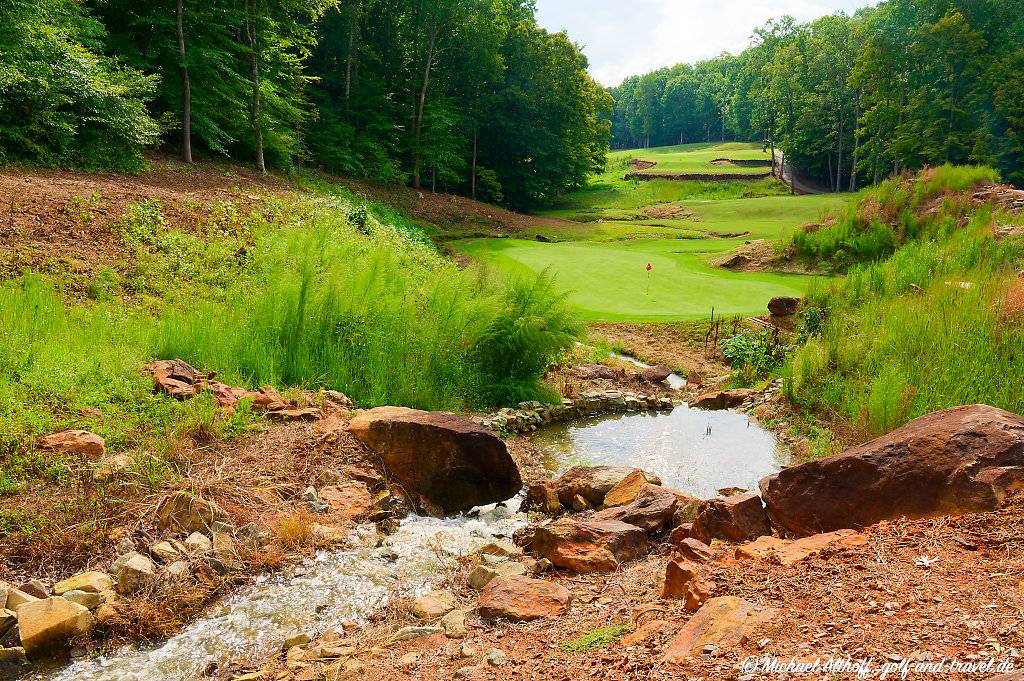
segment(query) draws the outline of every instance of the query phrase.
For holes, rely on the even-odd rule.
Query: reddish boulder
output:
[[[706,501],[698,512],[692,531],[694,537],[706,543],[715,538],[736,542],[750,541],[760,536],[771,534],[771,526],[759,496],[752,493],[746,493],[725,498]]]
[[[775,526],[795,535],[802,536],[848,528],[862,528],[883,520],[902,517],[915,518],[997,509],[1007,490],[1024,488],[1024,417],[983,404],[946,409],[923,416],[881,437],[837,455],[788,468],[761,481],[760,488]]]
[[[658,365],[642,368],[639,373],[647,381],[653,383],[662,383],[666,381],[672,372],[670,367],[663,365]]]
[[[106,453],[105,442],[103,438],[91,432],[83,430],[66,430],[45,436],[41,439],[40,444],[43,448],[80,455],[90,458],[99,458]]]
[[[692,537],[686,537],[677,542],[673,541],[675,553],[685,558],[685,559],[699,563],[704,563],[710,561],[713,555],[711,548],[706,544]]]
[[[742,388],[738,389],[706,393],[700,395],[688,406],[696,408],[710,410],[717,410],[734,408],[739,406],[747,399],[758,392],[756,390]]]
[[[822,534],[814,535],[795,540],[790,540],[769,536],[763,536],[750,543],[736,548],[735,555],[737,559],[757,559],[789,566],[820,553],[829,546],[848,547],[846,548],[867,545],[867,537],[861,533],[853,530],[846,529]]]
[[[588,521],[563,518],[555,521],[548,521],[535,526],[532,532],[531,549],[537,557],[548,559],[553,565],[580,573],[605,572],[614,571],[620,563],[634,560],[646,554],[648,546],[645,534],[640,528],[616,520]]]
[[[636,469],[631,472],[610,490],[606,494],[603,501],[603,506],[607,508],[626,505],[632,503],[644,488],[649,484],[646,474],[641,469]]]
[[[557,615],[565,611],[572,595],[565,587],[552,582],[521,576],[505,576],[492,579],[481,591],[479,598],[479,614],[484,617],[504,618],[514,621],[527,621]]]
[[[196,384],[201,384],[213,376],[213,375],[200,372],[187,363],[179,359],[157,360],[147,365],[147,369],[154,379],[157,391],[165,393],[178,399],[190,398],[196,395],[198,391]]]
[[[677,504],[677,497],[671,490],[650,484],[646,484],[634,501],[626,505],[613,507],[597,513],[593,516],[593,520],[615,520],[639,527],[647,532],[653,533],[662,530],[673,518]]]
[[[429,412],[399,407],[380,407],[360,412],[349,424],[349,431],[372,450],[379,454],[394,476],[409,490],[419,493],[448,512],[458,512],[472,507],[507,500],[522,488],[520,473],[504,442],[490,431],[466,418],[448,412]]]
[[[667,564],[661,599],[679,599],[683,600],[688,610],[697,610],[714,592],[716,585],[713,581],[702,575],[698,565],[683,558],[673,557]]]
[[[594,508],[600,508],[604,502],[605,496],[616,486],[631,474],[639,469],[628,467],[602,466],[576,466],[567,471],[555,482],[559,498],[563,506],[571,509],[574,497],[578,495],[584,499]],[[661,485],[661,480],[655,475],[641,471],[648,482],[657,485]]]
[[[323,487],[319,492],[319,499],[329,507],[332,513],[350,519],[359,519],[369,514],[374,507],[375,498],[363,483],[354,481],[335,486]]]
[[[669,644],[664,657],[665,661],[673,663],[681,663],[695,655],[700,655],[705,646],[712,645],[720,652],[743,643],[759,625],[769,622],[775,614],[771,610],[760,608],[749,602],[735,596],[724,596],[708,600],[684,626]]]

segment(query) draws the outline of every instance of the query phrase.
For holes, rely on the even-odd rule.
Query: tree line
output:
[[[904,170],[948,162],[986,164],[998,168],[1006,181],[1024,183],[1024,4],[1017,0],[888,0],[850,16],[840,13],[802,24],[788,17],[772,21],[756,31],[751,46],[739,55],[727,54],[691,65],[684,64],[629,78],[610,92],[614,95],[613,147],[628,148],[723,140],[764,141],[767,146],[780,146],[791,162],[835,190],[851,190]]]
[[[532,0],[65,0],[0,0],[0,161],[92,168],[139,168],[145,148],[164,148],[191,162],[194,156],[221,157],[250,162],[263,171],[309,162],[331,172],[452,191],[520,207],[537,206],[584,184],[589,174],[603,166],[610,139],[611,96],[587,75],[587,59],[564,33],[552,34],[538,27]]]

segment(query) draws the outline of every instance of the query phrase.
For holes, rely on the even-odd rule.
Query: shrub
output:
[[[784,357],[785,349],[779,340],[777,332],[765,330],[758,333],[743,331],[730,337],[723,342],[723,354],[732,367],[744,373],[748,378],[752,379],[766,375],[781,364]]]

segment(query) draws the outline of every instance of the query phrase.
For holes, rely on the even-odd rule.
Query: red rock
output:
[[[396,479],[409,490],[421,494],[448,512],[454,512],[509,499],[523,487],[519,471],[504,442],[490,431],[466,418],[448,412],[428,412],[398,407],[380,407],[358,413],[349,424],[349,431],[372,450],[379,454]]]
[[[704,563],[711,560],[713,553],[710,547],[696,538],[688,537],[673,545],[676,553],[688,560],[700,563]]]
[[[484,617],[504,618],[514,621],[527,621],[557,615],[565,611],[571,598],[570,592],[564,587],[552,582],[521,576],[506,576],[493,578],[482,590],[479,597],[479,614]]]
[[[743,388],[724,391],[706,393],[698,396],[689,406],[701,409],[712,410],[717,410],[733,408],[740,406],[745,400],[758,392],[751,389],[741,389]]]
[[[796,540],[788,540],[770,536],[763,536],[750,543],[736,548],[736,559],[758,559],[790,566],[816,554],[831,545],[850,547],[866,545],[867,537],[859,532],[848,529],[833,532],[809,536]]]
[[[664,657],[666,662],[681,663],[695,655],[700,655],[704,646],[711,644],[720,652],[742,644],[758,626],[770,621],[774,615],[773,611],[761,608],[736,596],[723,596],[708,600],[684,626],[669,644]]]
[[[615,520],[639,527],[647,532],[654,533],[661,530],[670,523],[676,510],[677,498],[671,491],[655,485],[647,484],[639,493],[633,502],[623,506],[616,506],[594,514],[593,520]]]
[[[862,528],[883,520],[902,517],[917,518],[997,509],[1007,490],[1024,488],[1024,417],[987,405],[971,405],[932,413],[917,419],[881,437],[837,455],[794,466],[761,480],[760,488],[775,526],[800,537],[845,528]]]
[[[636,646],[644,643],[655,636],[669,630],[672,626],[671,622],[661,619],[655,619],[641,625],[632,632],[625,636],[619,643],[624,647]]]
[[[374,506],[374,497],[362,482],[350,482],[335,486],[328,486],[321,489],[318,494],[320,500],[328,505],[332,513],[342,516],[348,519],[359,519],[370,513]]]
[[[147,365],[147,369],[154,378],[158,392],[163,392],[177,399],[184,399],[192,397],[197,393],[196,384],[212,378],[212,374],[204,374],[180,359],[158,360]]]
[[[693,525],[692,523],[683,523],[676,526],[672,531],[670,536],[670,540],[673,545],[678,545],[684,540],[691,537]]]
[[[771,526],[759,496],[752,493],[746,493],[725,498],[705,501],[698,513],[692,531],[694,537],[706,543],[715,538],[736,542],[750,541],[760,536],[772,534]]]
[[[531,546],[533,553],[540,558],[547,558],[553,565],[581,573],[614,571],[620,563],[634,560],[646,554],[648,547],[645,534],[641,528],[614,520],[590,521],[563,518],[533,526]]]
[[[45,436],[40,440],[40,444],[43,448],[75,454],[91,458],[98,458],[104,455],[106,451],[105,442],[103,438],[91,432],[83,430],[65,430]]]
[[[695,563],[680,557],[674,557],[667,563],[661,598],[666,599],[682,599],[685,603],[685,607],[690,610],[697,610],[713,593],[716,587],[715,583],[701,574],[700,567]]]
[[[624,478],[610,490],[606,494],[603,500],[603,504],[604,508],[609,508],[626,505],[632,503],[644,488],[649,484],[646,474],[640,469],[634,469]]]
[[[555,482],[561,504],[568,508],[572,507],[573,498],[577,495],[581,496],[594,508],[600,508],[604,502],[605,495],[628,476],[639,469],[627,467],[601,466],[576,466],[567,471]],[[661,485],[661,480],[655,475],[641,471],[648,482],[657,485]]]
[[[646,367],[641,369],[639,373],[646,380],[652,383],[662,383],[666,381],[672,372],[670,367],[663,365],[658,365],[656,366]]]
[[[321,410],[315,407],[299,408],[294,408],[289,407],[273,410],[268,412],[268,416],[273,420],[280,421],[315,421],[321,419],[323,415]]]

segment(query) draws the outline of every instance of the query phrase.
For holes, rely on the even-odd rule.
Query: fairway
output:
[[[665,180],[633,181],[621,179],[632,158],[658,160],[681,172],[704,172],[714,158],[767,158],[758,145],[743,143],[715,143],[612,152],[607,171],[593,178],[589,186],[566,196],[543,216],[562,220],[541,224],[517,238],[472,238],[450,241],[449,245],[457,251],[512,276],[548,271],[582,316],[589,321],[665,321],[708,317],[713,309],[718,316],[765,314],[767,302],[774,296],[803,296],[813,278],[805,275],[768,272],[735,272],[708,264],[749,241],[779,242],[802,224],[819,221],[824,213],[840,210],[846,203],[845,195],[792,196],[788,187],[777,179],[682,181]]]

